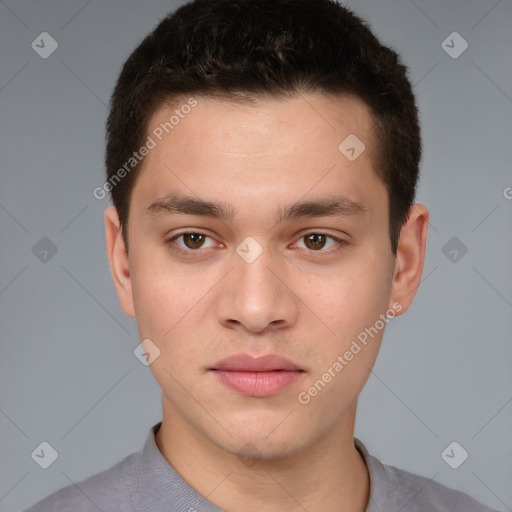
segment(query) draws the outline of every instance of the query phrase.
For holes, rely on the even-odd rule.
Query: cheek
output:
[[[387,309],[391,290],[391,284],[392,274],[383,259],[369,254],[362,256],[358,254],[328,275],[321,278],[309,279],[303,284],[300,296],[304,302],[315,315],[320,329],[324,329],[331,339],[336,338],[333,343],[344,344],[352,339],[367,327],[373,325]]]
[[[131,263],[130,261],[133,297],[136,317],[141,335],[148,337],[162,337],[181,320],[199,299],[198,297],[205,285],[191,275],[183,272],[183,268],[173,264],[169,255],[153,241],[140,239],[138,243],[138,250],[135,249],[135,241]]]
[[[152,338],[162,336],[166,331],[172,327],[173,318],[169,316],[169,311],[173,309],[169,307],[169,303],[172,302],[173,294],[169,286],[169,281],[162,276],[158,276],[156,272],[148,270],[148,267],[141,264],[132,276],[132,285],[135,311],[137,322],[141,336]]]
[[[181,372],[184,367],[195,368],[204,361],[205,348],[211,345],[212,331],[206,326],[214,323],[211,317],[213,295],[212,290],[223,275],[221,269],[212,269],[199,275],[197,270],[185,269],[181,266],[171,264],[161,256],[150,258],[148,253],[147,258],[141,257],[134,267],[136,269],[132,277],[135,312],[140,339],[149,339],[159,347],[162,357],[150,366],[152,370],[157,371],[159,366],[163,365],[174,374]]]
[[[136,273],[133,289],[136,318],[140,339],[150,339],[158,348],[160,352],[159,357],[150,365],[150,369],[161,388],[179,394],[183,391],[179,384],[182,380],[179,376],[187,368],[196,368],[200,357],[200,348],[204,345],[198,327],[201,323],[198,317],[204,285],[189,276],[185,277],[175,273],[171,274],[168,268],[164,269],[141,262],[141,272]]]
[[[387,263],[376,257],[366,256],[363,261],[353,265],[347,264],[343,270],[335,274],[314,292],[310,291],[308,301],[324,314],[323,321],[334,331],[318,340],[322,350],[317,350],[318,361],[299,398],[299,403],[308,405],[305,410],[313,423],[320,410],[326,422],[335,421],[341,412],[354,401],[367,380],[378,354],[383,333],[387,324],[380,318],[387,310],[391,286],[389,268],[385,268]],[[314,335],[318,328],[311,326],[310,332]]]
[[[164,274],[145,273],[138,276],[133,289],[134,301],[136,317],[141,335],[163,339],[170,337],[175,329],[182,329],[184,324],[193,322],[194,312],[194,305],[200,300],[202,288],[194,285],[190,279],[181,279],[175,276],[171,277]]]

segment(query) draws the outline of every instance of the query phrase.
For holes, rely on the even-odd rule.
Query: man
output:
[[[94,193],[111,192],[114,205],[105,212],[107,252],[122,311],[137,320],[144,355],[162,391],[163,420],[150,430],[144,449],[102,473],[60,491],[34,506],[30,511],[297,511],[483,511],[491,510],[464,494],[377,461],[354,435],[357,400],[375,362],[386,324],[409,308],[422,277],[429,214],[424,205],[414,203],[422,147],[416,106],[405,68],[392,50],[380,44],[360,18],[331,0],[195,0],[166,18],[136,49],[125,64],[112,97],[106,157],[107,182]]]

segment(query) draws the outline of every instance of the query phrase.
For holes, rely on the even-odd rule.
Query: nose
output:
[[[237,253],[233,253],[234,267],[222,282],[222,286],[218,292],[216,312],[218,322],[225,327],[241,331],[260,334],[291,326],[297,321],[298,311],[298,299],[293,290],[290,274],[286,272],[284,265],[274,259],[267,249],[263,249],[261,253],[255,260],[241,256]]]

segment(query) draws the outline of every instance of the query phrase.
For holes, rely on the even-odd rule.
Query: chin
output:
[[[244,441],[241,441],[238,448],[234,446],[224,447],[227,452],[237,456],[243,461],[268,461],[287,458],[299,453],[303,447],[301,444],[290,443],[289,441],[275,444],[271,444],[268,440],[258,440],[260,439],[248,440],[244,439]]]
[[[283,429],[280,431],[274,427],[269,429],[265,428],[258,429],[255,433],[252,428],[250,432],[239,430],[230,430],[233,436],[227,438],[224,436],[222,440],[210,438],[218,447],[225,451],[242,459],[265,460],[281,459],[292,456],[299,452],[308,444],[307,439],[298,438],[287,429]],[[307,432],[302,431],[301,436],[307,436]]]

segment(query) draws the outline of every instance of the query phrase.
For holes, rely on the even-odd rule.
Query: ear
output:
[[[417,203],[410,208],[408,220],[401,230],[397,251],[391,294],[390,307],[395,303],[399,303],[403,307],[398,314],[403,314],[410,306],[420,284],[423,270],[425,257],[429,214],[428,210],[424,205]]]
[[[116,208],[110,205],[105,211],[104,217],[105,221],[106,239],[107,252],[111,273],[120,303],[122,311],[128,316],[135,317],[129,259],[122,234],[122,230]]]

